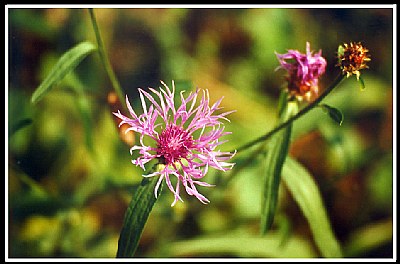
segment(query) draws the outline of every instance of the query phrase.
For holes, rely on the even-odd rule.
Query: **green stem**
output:
[[[237,153],[248,148],[256,144],[266,140],[276,133],[282,129],[286,127],[318,105],[344,78],[344,75],[340,74],[339,74],[331,85],[315,100],[301,110],[295,115],[290,118],[285,122],[281,124],[266,134],[242,146],[237,149]]]
[[[109,77],[113,87],[116,93],[121,104],[121,105],[125,106],[124,102],[124,98],[123,94],[122,89],[111,66],[109,59],[105,51],[103,43],[93,10],[92,8],[89,8],[89,11],[93,27],[95,34],[99,52],[100,57],[104,67]]]

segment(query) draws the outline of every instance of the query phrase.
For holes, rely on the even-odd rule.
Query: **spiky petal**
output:
[[[146,171],[145,164],[156,159],[160,165],[158,170],[143,177],[159,177],[155,190],[155,196],[161,183],[164,179],[169,189],[174,195],[174,200],[170,206],[174,206],[178,200],[183,201],[180,195],[181,184],[187,193],[194,196],[202,203],[209,203],[208,199],[197,190],[196,186],[204,186],[208,187],[212,185],[200,180],[207,174],[209,167],[224,171],[231,169],[235,164],[227,162],[236,153],[222,152],[216,148],[226,141],[220,141],[220,137],[232,133],[224,131],[222,120],[230,121],[225,116],[235,111],[232,111],[218,114],[214,113],[219,109],[222,98],[210,107],[208,90],[202,90],[198,88],[185,97],[184,92],[180,93],[180,105],[176,107],[174,82],[172,82],[172,90],[161,80],[162,86],[159,91],[149,88],[153,95],[140,88],[139,92],[143,113],[139,115],[134,111],[127,97],[126,102],[131,117],[127,117],[119,111],[113,114],[122,120],[119,125],[128,124],[129,128],[125,131],[134,131],[140,134],[140,144],[131,147],[131,154],[135,151],[139,151],[139,157],[131,162]],[[171,177],[175,177],[177,179],[174,187]],[[202,95],[199,103],[196,99]],[[152,143],[146,143],[149,138]]]
[[[308,41],[306,44],[306,54],[303,54],[296,50],[289,49],[287,53],[281,54],[276,53],[280,66],[276,69],[285,69],[288,73],[287,77],[289,94],[296,96],[297,99],[301,101],[305,98],[308,101],[312,100],[318,95],[319,89],[318,82],[319,78],[325,71],[327,63],[324,57],[321,56],[322,52],[321,49],[318,53],[314,54],[310,50],[310,45]]]

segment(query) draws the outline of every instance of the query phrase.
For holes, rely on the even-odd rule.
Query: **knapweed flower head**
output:
[[[133,146],[130,150],[132,155],[133,151],[139,151],[139,157],[131,162],[146,171],[145,164],[153,160],[157,160],[159,169],[143,177],[159,177],[154,191],[156,198],[161,181],[165,180],[169,189],[174,195],[174,201],[170,206],[174,206],[177,200],[183,201],[180,195],[181,184],[187,193],[194,196],[202,203],[209,203],[208,199],[197,191],[196,185],[209,187],[214,186],[200,180],[207,174],[209,167],[224,171],[231,169],[235,164],[226,162],[236,153],[224,152],[216,149],[225,141],[220,141],[220,137],[232,133],[224,131],[222,120],[230,121],[225,117],[233,111],[216,114],[215,112],[220,109],[222,98],[209,107],[209,90],[202,90],[198,88],[185,97],[183,90],[180,94],[180,106],[175,105],[175,86],[172,80],[172,91],[163,81],[159,91],[149,88],[153,95],[139,88],[139,93],[143,110],[143,114],[137,115],[126,96],[126,103],[131,117],[126,117],[119,111],[113,114],[121,120],[119,126],[126,124],[130,126],[126,131],[134,131],[140,134],[140,144]],[[177,178],[174,188],[171,177]],[[197,103],[200,94],[202,98]]]
[[[338,62],[337,67],[338,65],[342,69],[342,73],[349,77],[354,74],[356,75],[358,81],[360,77],[360,70],[368,68],[367,64],[365,63],[371,60],[369,56],[368,51],[360,42],[356,43],[351,41],[350,45],[344,42],[344,46],[340,45],[338,49]]]
[[[308,41],[306,44],[306,53],[304,54],[296,50],[288,49],[288,53],[282,54],[275,53],[279,61],[280,65],[277,69],[285,69],[288,73],[287,77],[289,94],[295,96],[301,102],[304,98],[309,101],[315,98],[318,94],[319,89],[318,84],[319,77],[324,73],[327,63],[324,57],[321,56],[322,50],[315,54],[310,51],[310,45]]]

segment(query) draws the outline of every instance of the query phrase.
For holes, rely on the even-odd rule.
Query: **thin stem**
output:
[[[266,140],[276,133],[282,129],[286,127],[318,105],[344,78],[344,75],[340,74],[339,74],[331,85],[315,100],[301,110],[295,115],[290,118],[285,122],[281,124],[266,134],[242,146],[237,149],[237,153],[252,146],[265,140]]]
[[[116,93],[121,104],[121,105],[125,106],[124,102],[124,98],[123,94],[122,89],[111,66],[110,61],[105,51],[103,43],[93,10],[92,8],[89,8],[89,11],[93,27],[95,34],[99,52],[100,58],[107,73],[109,77],[113,87]]]

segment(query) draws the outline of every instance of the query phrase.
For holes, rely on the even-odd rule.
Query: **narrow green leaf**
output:
[[[378,222],[370,223],[352,232],[349,236],[344,247],[345,257],[357,257],[362,256],[366,253],[378,248],[386,244],[393,242],[393,221],[390,217],[390,219],[381,220]]]
[[[31,103],[36,103],[60,81],[80,63],[89,53],[93,52],[97,48],[92,43],[88,42],[82,42],[69,50],[63,54],[47,76],[44,80],[34,92],[31,98]]]
[[[337,110],[339,109],[333,107],[326,104],[321,104],[319,105],[327,114],[328,112],[329,117],[334,121],[340,125],[342,125],[344,117],[340,110]]]
[[[314,249],[311,243],[298,236],[292,235],[283,246],[280,244],[281,234],[272,232],[267,236],[263,237],[235,232],[223,234],[217,236],[203,236],[188,240],[173,242],[167,245],[162,245],[161,250],[164,256],[167,255],[173,257],[208,257],[226,255],[237,257],[252,258],[312,258],[317,257],[317,253]]]
[[[278,200],[278,194],[281,176],[282,167],[286,158],[288,151],[291,132],[292,124],[289,125],[289,126],[278,133],[272,137],[270,142],[269,142],[267,155],[266,160],[266,173],[263,192],[261,214],[261,233],[264,234],[271,228],[273,221],[275,213]]]
[[[118,243],[117,257],[133,257],[136,250],[138,246],[141,235],[150,213],[154,205],[157,200],[155,197],[154,190],[158,179],[157,179],[153,178],[144,178],[140,186],[136,190],[130,203],[125,214],[123,226],[120,235]],[[162,183],[158,190],[158,195],[160,194],[162,187]]]
[[[278,196],[281,177],[282,168],[288,153],[292,128],[292,124],[289,124],[287,127],[272,137],[268,145],[268,150],[266,158],[266,172],[264,180],[264,186],[262,199],[261,216],[261,233],[264,234],[271,228],[275,213],[278,200]],[[282,116],[280,121],[284,122],[295,112],[293,107],[298,105],[295,103],[291,102],[286,105],[285,113]]]
[[[281,215],[277,215],[278,231],[281,236],[280,243],[280,247],[284,247],[290,238],[293,234],[292,225],[289,219],[286,215],[282,214]]]
[[[300,164],[296,161],[288,157],[283,167],[282,178],[295,200],[299,206],[308,222],[316,244],[323,257],[334,258],[338,258],[342,257],[340,245],[335,236],[330,223],[321,195],[317,186],[309,172]]]
[[[365,90],[365,84],[363,79],[360,75],[358,79],[358,80],[360,84],[360,90],[363,91]]]

